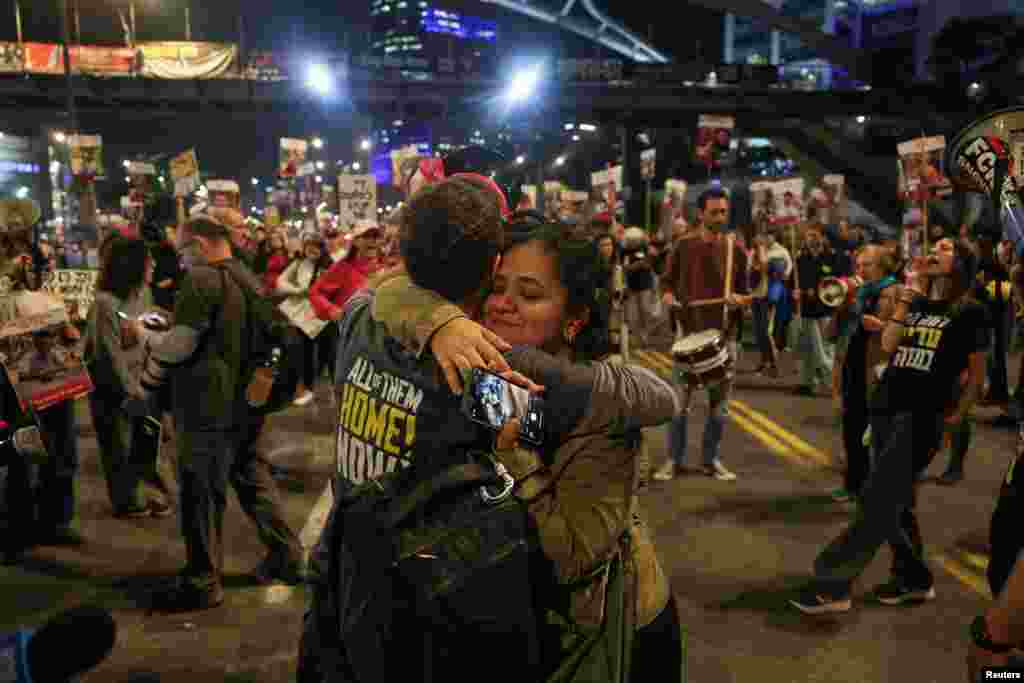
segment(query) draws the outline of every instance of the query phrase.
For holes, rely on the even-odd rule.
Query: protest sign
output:
[[[897,145],[899,157],[899,188],[901,195],[910,200],[922,201],[931,197],[944,196],[952,192],[952,185],[943,168],[946,143],[944,135],[918,138]]]
[[[705,165],[710,169],[720,167],[724,159],[730,151],[732,132],[735,127],[735,119],[731,116],[707,115],[700,115],[698,119],[698,128],[695,146],[695,157],[697,161]]]
[[[102,138],[97,135],[73,135],[68,138],[71,151],[71,167],[73,175],[89,177],[96,179],[103,179],[105,175],[102,157]]]
[[[283,178],[297,177],[300,166],[305,162],[308,146],[307,141],[300,139],[293,139],[283,138],[280,142],[279,176]]]
[[[316,314],[308,297],[289,297],[279,305],[279,310],[288,318],[290,322],[302,331],[308,338],[313,339],[319,335],[329,322],[320,319]]]
[[[644,180],[652,180],[656,174],[656,160],[657,150],[653,148],[642,151],[640,155],[641,159],[641,175]]]
[[[357,221],[364,220],[376,221],[378,217],[377,206],[377,191],[376,180],[373,175],[355,175],[343,174],[338,177],[338,216],[339,224],[343,230],[349,230]]]
[[[95,297],[95,290],[99,275],[99,270],[59,269],[46,273],[42,289],[64,303],[70,322],[78,323],[86,320]]]
[[[175,197],[184,197],[198,189],[200,182],[200,174],[195,149],[191,149],[171,159],[170,164],[170,172],[175,185]]]
[[[240,189],[237,183],[231,180],[211,180],[207,182],[207,188],[210,196],[211,206],[217,208],[223,208],[240,209]]]

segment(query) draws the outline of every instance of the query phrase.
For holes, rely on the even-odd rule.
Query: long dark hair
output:
[[[132,239],[121,237],[109,241],[109,257],[104,259],[101,272],[97,283],[97,290],[111,293],[120,299],[127,299],[144,285],[147,265],[150,257],[146,243],[140,239]]]
[[[506,233],[506,251],[512,247],[533,242],[539,242],[545,251],[555,256],[558,264],[559,280],[567,291],[567,313],[579,314],[589,310],[589,318],[575,338],[572,348],[577,360],[596,360],[611,353],[609,323],[611,300],[608,290],[608,271],[595,242],[573,236],[569,227],[558,223],[546,223],[539,226],[522,225],[510,226]]]

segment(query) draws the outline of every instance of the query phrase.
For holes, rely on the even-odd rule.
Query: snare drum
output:
[[[689,384],[709,385],[721,382],[729,377],[732,366],[732,362],[724,336],[721,331],[714,329],[686,336],[675,342],[672,348],[672,354],[676,364]]]

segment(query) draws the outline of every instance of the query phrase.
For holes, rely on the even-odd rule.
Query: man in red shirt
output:
[[[752,303],[745,276],[747,269],[747,254],[735,240],[726,237],[730,206],[728,196],[722,189],[708,189],[698,199],[698,227],[693,233],[675,243],[666,273],[661,284],[663,300],[667,306],[680,306],[685,334],[694,334],[711,329],[723,331],[731,359],[735,362],[742,311],[738,308]],[[723,382],[708,385],[709,409],[703,440],[704,473],[721,481],[732,481],[737,478],[720,460],[719,454],[732,378],[731,370]],[[669,430],[669,461],[654,473],[654,478],[662,481],[671,479],[683,466],[686,458],[688,418],[685,413],[673,420]],[[732,248],[732,292],[727,305],[689,306],[692,301],[725,298],[727,251]],[[676,376],[681,385],[685,383],[685,377]]]

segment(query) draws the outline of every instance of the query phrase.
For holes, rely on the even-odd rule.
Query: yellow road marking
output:
[[[957,562],[943,555],[933,555],[933,561],[938,564],[945,570],[956,578],[966,586],[978,594],[986,598],[992,598],[986,582],[972,573]]]
[[[829,456],[795,435],[784,429],[768,417],[758,412],[742,401],[736,399],[732,399],[729,406],[737,409],[785,442],[795,451],[823,465],[827,465],[831,463]]]
[[[807,461],[802,459],[795,453],[788,446],[754,424],[746,418],[737,414],[731,414],[730,417],[746,431],[768,448],[785,459],[798,464],[807,465]]]

